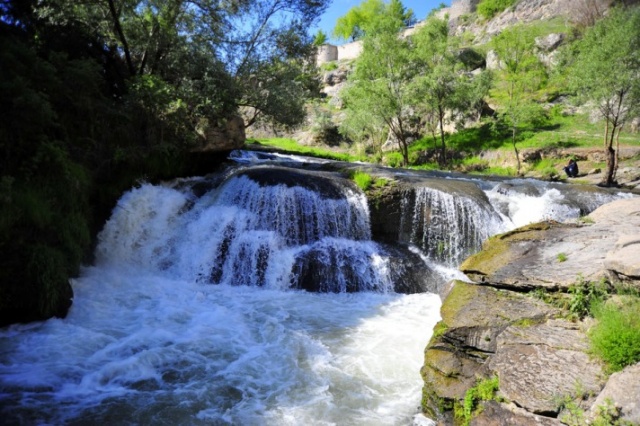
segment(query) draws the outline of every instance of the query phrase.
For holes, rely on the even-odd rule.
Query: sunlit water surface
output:
[[[68,318],[6,328],[0,331],[1,364],[0,371],[2,414],[8,424],[220,424],[249,425],[411,425],[419,410],[422,381],[419,374],[423,350],[439,317],[440,298],[432,294],[407,295],[366,293],[348,294],[326,294],[201,284],[171,280],[152,274],[95,267],[84,270],[81,278],[73,281],[75,299]]]

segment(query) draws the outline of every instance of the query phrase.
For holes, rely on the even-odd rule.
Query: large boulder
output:
[[[589,354],[589,347],[585,333],[574,324],[566,321],[556,320],[530,326],[510,326],[497,339],[497,351],[489,363],[490,370],[496,373],[500,379],[500,391],[505,398],[535,414],[557,415],[561,407],[559,401],[562,397],[580,398],[585,394],[597,394],[603,385],[601,378],[603,374],[602,365],[592,359]]]
[[[637,236],[640,225],[640,198],[634,197],[609,203],[595,210],[582,225],[547,222],[532,225],[494,237],[485,244],[482,251],[467,259],[460,267],[472,280],[506,288],[529,290],[540,288],[552,290],[567,289],[577,281],[579,275],[589,282],[613,277],[637,283],[640,272],[640,240]]]
[[[627,367],[622,371],[611,375],[605,387],[595,401],[589,413],[590,417],[595,417],[601,409],[609,404],[613,404],[613,408],[619,412],[619,420],[623,422],[625,421],[631,424],[640,424],[640,363]]]
[[[594,281],[606,277],[612,282],[623,281],[629,286],[640,287],[637,271],[640,244],[636,236],[640,227],[640,197],[609,202],[592,212],[583,225],[548,222],[531,225],[490,239],[481,252],[467,259],[461,269],[478,284],[454,282],[441,307],[442,321],[437,325],[425,352],[425,360],[421,373],[425,384],[423,390],[423,411],[432,418],[439,418],[441,424],[455,424],[452,414],[454,404],[462,404],[468,392],[479,380],[494,377],[499,379],[499,400],[478,402],[483,410],[470,422],[474,425],[557,425],[573,414],[565,410],[568,403],[594,420],[604,410],[634,424],[640,422],[640,363],[607,378],[602,363],[592,356],[587,339],[589,321],[573,322],[561,318],[568,313],[544,303],[527,293],[551,290],[565,292],[582,275],[583,280]]]
[[[441,310],[442,320],[435,328],[434,336],[425,350],[425,361],[421,372],[425,385],[423,389],[423,407],[428,415],[435,416],[442,415],[442,406],[450,406],[454,401],[463,399],[467,389],[475,385],[477,380],[490,375],[487,365],[488,360],[498,349],[498,337],[510,326],[523,323],[527,324],[541,322],[554,315],[558,311],[536,299],[521,294],[503,291],[490,287],[455,281],[443,303]]]

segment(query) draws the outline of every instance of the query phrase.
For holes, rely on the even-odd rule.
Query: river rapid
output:
[[[420,414],[421,378],[419,373],[425,347],[439,318],[440,298],[434,293],[399,294],[393,291],[386,254],[369,235],[366,198],[349,188],[342,197],[328,199],[299,187],[277,185],[262,189],[243,177],[226,176],[196,197],[193,189],[204,182],[201,177],[158,185],[143,184],[124,195],[100,236],[94,265],[84,267],[79,277],[72,280],[75,300],[67,318],[0,328],[0,412],[3,424],[38,425],[147,425],[429,425],[434,423]],[[565,220],[579,217],[580,209],[567,203],[560,190],[545,187],[534,195],[497,191],[497,183],[483,182],[482,186],[501,221],[499,228],[492,224],[491,234],[543,219]],[[328,291],[313,293],[294,285],[298,261],[310,251],[321,257],[328,252],[336,270],[326,277]],[[421,248],[412,246],[444,279],[463,278],[450,264],[434,262]],[[356,274],[365,282],[358,292],[345,291],[344,283]],[[296,226],[288,228],[292,211],[282,212],[298,202]]]

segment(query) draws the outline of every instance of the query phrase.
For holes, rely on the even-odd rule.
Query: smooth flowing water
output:
[[[0,329],[0,414],[3,424],[303,425],[431,425],[419,412],[422,383],[419,372],[425,347],[439,318],[440,297],[432,293],[395,294],[385,251],[370,239],[368,211],[363,195],[348,187],[328,199],[305,187],[281,185],[262,187],[244,176],[230,176],[218,185],[201,178],[160,185],[143,185],[124,195],[100,236],[95,266],[84,268],[79,278],[73,280],[74,302],[67,318]],[[562,204],[563,195],[546,189],[536,196],[507,195],[489,188],[486,193],[496,208],[485,226],[466,201],[459,210],[474,220],[450,222],[445,233],[461,232],[454,227],[472,223],[471,233],[478,240],[490,235],[495,217],[501,217],[501,230],[544,218],[563,219],[579,215],[579,209]],[[319,294],[300,290],[300,270],[311,253],[319,266],[312,271],[321,283]],[[424,192],[420,202],[434,206],[441,203],[449,216],[455,212],[457,200]],[[443,265],[431,264],[439,273],[460,278],[460,274]],[[411,248],[430,263],[436,260],[417,247]]]

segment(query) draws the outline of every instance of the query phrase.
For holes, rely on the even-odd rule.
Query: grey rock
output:
[[[566,396],[581,397],[583,393],[598,393],[603,385],[600,378],[603,373],[602,366],[590,358],[586,351],[588,347],[585,338],[585,334],[569,325],[557,322],[552,324],[535,325],[531,327],[510,327],[498,337],[498,349],[489,362],[489,368],[497,373],[500,380],[500,391],[509,400],[533,413],[540,414],[557,414],[559,410],[559,400]]]
[[[612,374],[604,388],[597,398],[589,412],[589,417],[595,417],[599,408],[607,405],[607,401],[611,401],[620,413],[620,420],[629,422],[632,424],[640,424],[640,363],[627,367],[623,371]]]
[[[597,282],[601,279],[610,277],[612,273],[625,280],[631,280],[638,284],[640,245],[638,229],[640,229],[640,197],[634,197],[615,201],[604,205],[590,214],[593,224],[585,226],[551,223],[530,226],[493,239],[485,247],[484,252],[467,259],[461,266],[461,270],[474,281],[488,283],[508,288],[527,289],[541,288],[554,289],[567,288],[576,282],[579,274],[585,280]],[[567,260],[558,261],[562,253]]]
[[[561,45],[565,38],[565,34],[561,33],[553,33],[543,37],[538,37],[534,40],[537,48],[546,52],[550,52],[556,49]]]

